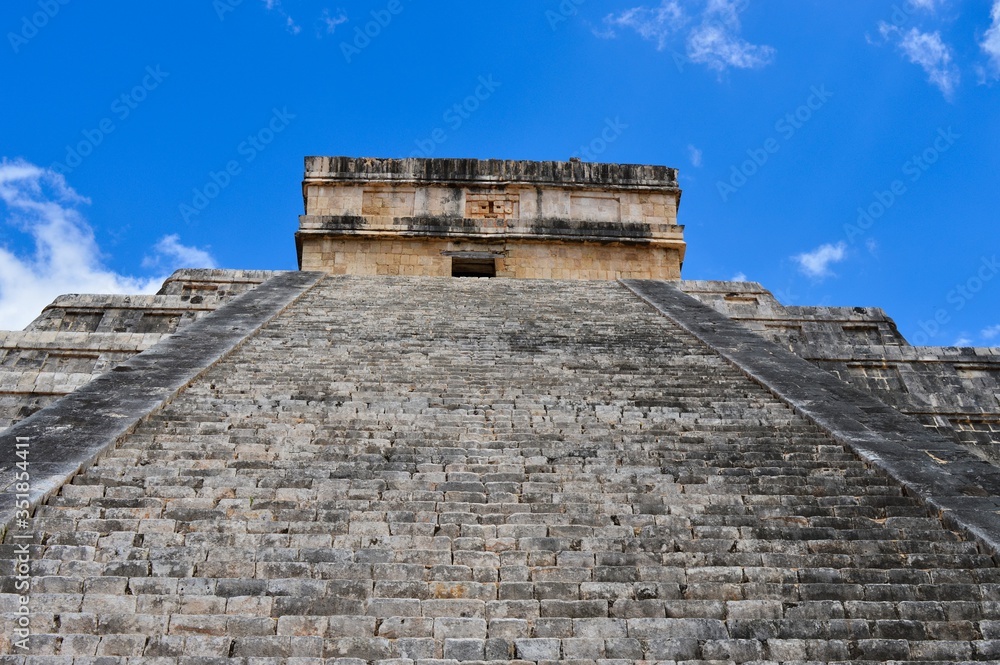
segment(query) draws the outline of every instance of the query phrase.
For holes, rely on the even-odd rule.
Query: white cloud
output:
[[[1000,325],[996,325],[983,329],[980,333],[981,337],[986,340],[991,340],[1000,336]]]
[[[910,6],[932,12],[936,11],[937,7],[943,4],[944,0],[909,0]]]
[[[833,264],[846,259],[846,245],[843,241],[835,245],[831,244],[825,244],[812,251],[794,256],[793,258],[799,265],[800,271],[810,277],[817,279],[827,277],[833,274],[829,267]]]
[[[317,37],[321,38],[334,34],[338,26],[348,22],[349,18],[343,9],[338,9],[334,13],[328,8],[324,8],[315,23]],[[297,35],[303,32],[302,26],[285,10],[282,0],[262,0],[266,10],[274,12],[284,20],[286,29],[290,34]]]
[[[952,346],[957,347],[967,347],[972,344],[972,340],[964,336],[961,336],[953,342]]]
[[[281,0],[263,0],[266,9],[270,11],[275,10],[285,19],[286,28],[290,34],[296,35],[301,32],[301,28],[287,12],[283,8]]]
[[[209,252],[197,248],[186,246],[180,243],[179,234],[172,234],[162,237],[153,248],[154,254],[144,258],[142,265],[146,268],[158,268],[165,266],[174,269],[183,267],[188,268],[217,268],[216,262]]]
[[[773,62],[775,51],[771,46],[751,44],[739,36],[741,28],[738,14],[747,5],[736,0],[709,0],[708,5],[703,15],[702,23],[689,34],[687,41],[687,56],[694,62],[703,64],[721,73],[730,67],[742,69],[753,69],[763,67]]]
[[[898,47],[911,63],[921,66],[932,84],[939,88],[947,99],[951,99],[961,80],[960,69],[955,65],[952,50],[942,39],[940,32],[926,33],[914,28],[904,32],[898,27],[880,21],[879,28],[880,33],[884,39],[894,39]]]
[[[0,160],[0,209],[4,214],[3,225],[16,228],[30,236],[34,243],[34,252],[20,255],[8,246],[0,246],[0,329],[17,330],[31,322],[54,297],[67,293],[155,293],[166,276],[138,277],[120,275],[103,265],[101,252],[92,229],[77,208],[89,202],[70,188],[61,175],[21,160]],[[177,267],[177,261],[195,257],[211,259],[207,254],[181,245],[177,236],[166,236],[154,249],[162,256],[158,263]]]
[[[913,27],[903,38],[899,46],[912,63],[920,65],[928,75],[930,81],[939,88],[946,97],[952,96],[960,81],[960,73],[958,67],[954,65],[951,48],[943,42],[939,32],[929,33],[922,33]]]
[[[604,22],[608,29],[602,36],[609,37],[615,36],[614,28],[627,28],[636,32],[644,39],[657,42],[657,50],[662,50],[666,47],[670,40],[688,21],[688,17],[678,0],[662,0],[659,7],[652,8],[641,6],[626,10],[617,16],[612,14],[605,17]]]
[[[692,145],[689,145],[688,148],[690,160],[693,166],[697,168],[701,168],[703,161],[703,151],[699,149]]]
[[[349,18],[343,10],[338,10],[338,13],[334,17],[327,8],[324,10],[321,16],[321,22],[324,27],[326,34],[333,34],[338,26],[347,22]]]
[[[731,67],[749,69],[765,66],[773,61],[775,51],[771,46],[753,45],[740,37],[741,26],[738,15],[747,7],[747,0],[662,0],[657,7],[638,6],[617,14],[611,14],[604,18],[605,30],[594,33],[602,37],[615,37],[617,29],[626,28],[635,32],[644,39],[655,42],[658,50],[663,50],[676,43],[679,49],[681,41],[689,61],[705,65],[721,73]],[[697,5],[698,9],[693,12],[686,11],[685,6]]]
[[[748,281],[747,276],[743,272],[739,272],[731,278],[730,281],[739,282],[744,282]]]
[[[983,51],[990,59],[990,66],[992,70],[992,77],[996,78],[1000,77],[1000,0],[995,0],[991,11],[992,25],[985,33],[980,46]]]

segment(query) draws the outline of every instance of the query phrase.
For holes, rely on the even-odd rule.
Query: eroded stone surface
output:
[[[8,429],[0,433],[0,450],[5,451],[0,461],[0,529],[22,531],[26,528],[24,520],[36,506],[133,431],[142,420],[165,405],[178,393],[278,313],[321,277],[318,273],[285,272],[181,331],[174,334]]]
[[[33,546],[35,654],[59,661],[103,655],[171,664],[181,657],[342,659],[340,665],[374,662],[554,661],[883,662],[894,660],[956,661],[995,659],[1000,651],[1000,572],[977,545],[948,530],[917,501],[616,283],[329,277],[198,381],[38,512]]]
[[[680,197],[675,170],[659,166],[496,160],[416,159],[358,159],[338,157],[309,157],[303,184],[305,208],[297,235],[300,268],[334,274],[451,276],[455,252],[495,254],[497,277],[575,279],[679,279],[686,246],[676,218]]]
[[[756,283],[682,281],[677,284],[682,290],[761,335],[833,374],[843,381],[867,392],[888,405],[917,419],[927,427],[965,446],[971,451],[995,464],[1000,463],[1000,348],[970,348],[911,346],[897,330],[894,322],[880,308],[783,306],[772,294]]]
[[[145,350],[278,273],[270,271],[213,270],[177,270],[165,283],[157,295],[67,295],[58,297],[23,331],[0,331],[0,432],[109,371],[136,354]]]

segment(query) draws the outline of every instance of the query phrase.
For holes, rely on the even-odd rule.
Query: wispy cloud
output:
[[[67,293],[154,293],[169,271],[191,261],[186,267],[201,267],[215,263],[207,253],[181,244],[177,236],[166,236],[153,249],[153,257],[162,274],[152,277],[135,277],[118,274],[105,266],[92,229],[78,209],[89,202],[67,185],[63,177],[56,172],[19,160],[0,160],[0,211],[3,215],[2,226],[15,228],[28,235],[34,243],[34,252],[20,254],[8,246],[0,246],[0,329],[14,330],[22,328],[37,316],[41,309],[59,295]]]
[[[301,28],[291,16],[287,13],[282,5],[281,0],[263,0],[264,3],[267,10],[272,11],[276,11],[284,20],[287,32],[296,35],[301,32]]]
[[[905,32],[900,27],[883,22],[879,22],[879,31],[884,39],[893,41],[908,60],[924,69],[929,81],[938,88],[947,99],[951,99],[960,83],[961,77],[960,71],[954,60],[952,49],[943,40],[939,31],[931,32],[922,32],[914,27]]]
[[[349,18],[343,9],[332,10],[328,8],[323,8],[315,22],[316,36],[320,38],[334,34],[338,26],[348,22]],[[296,19],[291,16],[284,6],[281,0],[262,0],[265,8],[281,17],[284,22],[286,29],[290,34],[299,35],[302,31],[302,27]],[[304,11],[302,7],[298,7],[297,12]]]
[[[165,266],[169,268],[189,267],[208,268],[217,268],[216,261],[209,252],[198,248],[181,244],[179,234],[172,234],[163,237],[154,245],[152,254],[144,257],[142,264],[144,268],[161,268]]]
[[[658,51],[665,49],[673,36],[679,32],[690,19],[680,4],[677,0],[662,0],[660,7],[651,7],[641,6],[629,9],[617,15],[611,14],[604,18],[604,22],[609,31],[603,32],[603,36],[612,37],[616,35],[614,28],[624,28],[633,30],[644,39],[656,42]]]
[[[739,282],[744,282],[749,281],[747,277],[743,272],[739,272],[732,277],[730,281]]]
[[[989,66],[990,70],[989,75],[993,78],[1000,78],[1000,0],[995,0],[991,12],[992,25],[986,32],[980,45],[981,49],[989,57]]]
[[[985,340],[992,340],[1000,337],[1000,324],[983,329],[980,333],[980,337]]]
[[[769,46],[752,44],[742,38],[739,14],[748,6],[748,0],[661,0],[659,6],[638,6],[604,18],[604,29],[595,33],[600,37],[613,38],[621,28],[636,32],[643,39],[654,42],[658,50],[683,49],[691,62],[704,65],[720,73],[730,68],[751,69],[766,66],[773,61],[775,50]]]
[[[973,341],[969,337],[961,336],[953,342],[952,346],[957,347],[967,347],[972,345]]]
[[[746,6],[746,2],[740,3],[735,0],[709,0],[708,5],[702,17],[702,22],[689,34],[687,42],[687,55],[694,62],[702,64],[721,73],[731,67],[741,69],[754,69],[763,67],[773,62],[775,51],[773,47],[752,44],[740,37],[741,26],[738,13]]]
[[[844,242],[835,244],[825,244],[810,252],[802,253],[791,258],[799,265],[800,271],[811,278],[820,279],[833,275],[830,266],[845,259],[847,246]]]
[[[348,22],[349,18],[343,10],[338,10],[337,14],[332,14],[328,9],[324,9],[320,19],[321,25],[326,34],[334,34],[338,26]]]
[[[699,168],[703,165],[703,151],[699,149],[692,145],[689,145],[688,148],[689,156],[692,166]]]

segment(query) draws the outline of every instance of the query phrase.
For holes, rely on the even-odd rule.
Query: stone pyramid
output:
[[[180,271],[154,296],[64,296],[24,331],[0,335],[0,478],[3,521],[0,664],[454,665],[472,662],[601,664],[652,663],[1000,662],[1000,468],[1000,350],[911,347],[881,310],[784,307],[758,284],[679,281],[685,246],[676,218],[676,173],[663,167],[461,160],[308,159],[304,187],[306,207],[297,240],[302,272]]]

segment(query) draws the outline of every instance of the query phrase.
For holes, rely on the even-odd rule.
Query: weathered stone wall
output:
[[[325,237],[304,247],[301,264],[303,270],[355,275],[451,276],[453,255],[479,254],[496,260],[496,277],[522,278],[603,280],[623,278],[676,280],[680,278],[678,251],[671,248],[643,248],[629,245],[613,244],[519,241],[479,243],[460,240],[401,238],[349,238]]]
[[[152,346],[163,338],[164,334],[57,332],[0,332],[0,430],[28,416],[59,398],[73,391],[132,356]]]
[[[681,289],[751,329],[853,385],[868,391],[890,406],[917,418],[925,425],[969,446],[971,450],[993,461],[1000,461],[1000,348],[913,347],[899,334],[894,322],[879,308],[802,307],[784,306],[759,284],[744,282],[683,281],[679,285]]]
[[[225,302],[254,288],[268,279],[278,274],[278,272],[269,270],[195,269],[179,269],[167,279],[157,294],[179,296],[183,300],[207,299],[212,298]]]
[[[169,334],[214,310],[221,304],[261,283],[275,273],[270,271],[215,270],[188,269],[179,270],[166,280],[157,295],[123,295],[71,294],[58,297],[27,327],[25,331],[58,331],[77,332],[152,333]]]
[[[483,187],[437,186],[422,187],[385,185],[376,183],[365,187],[348,185],[312,184],[306,186],[306,214],[320,216],[342,216],[402,218],[442,217],[461,219],[519,219],[525,222],[556,219],[633,224],[676,224],[678,194],[658,192],[603,191],[599,189],[575,191],[553,187],[530,188],[514,186]]]
[[[674,170],[654,167],[548,162],[519,162],[460,160],[352,160],[341,158],[308,158],[303,188],[305,208],[297,238],[301,268],[338,274],[451,275],[451,251],[495,254],[497,276],[527,278],[598,279],[630,278],[678,279],[684,255],[683,229],[676,222],[680,194]]]

